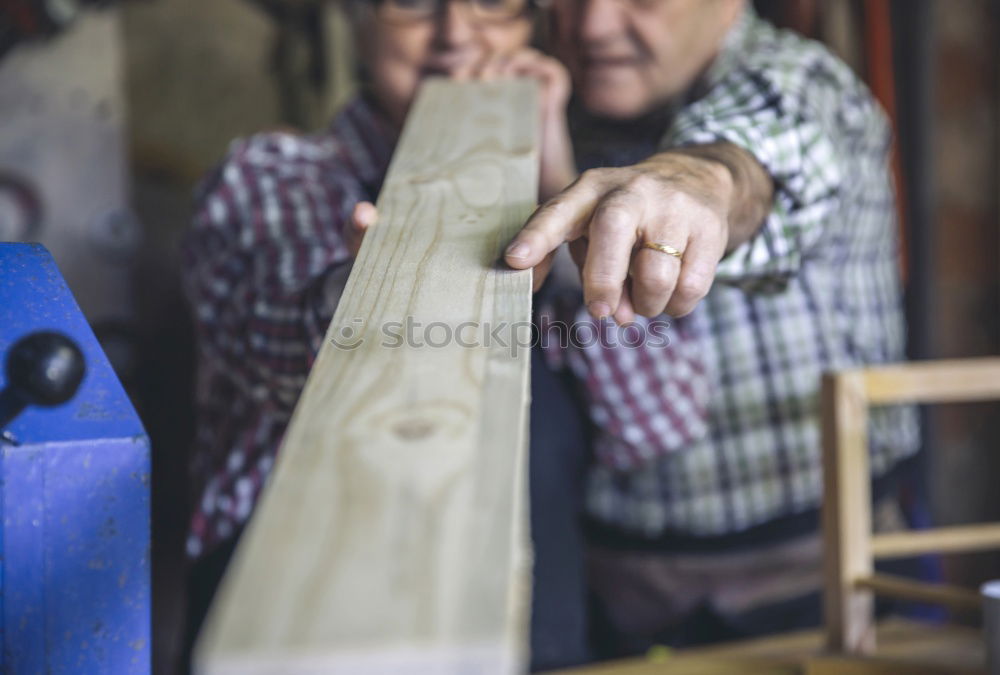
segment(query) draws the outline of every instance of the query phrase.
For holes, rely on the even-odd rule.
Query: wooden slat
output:
[[[689,658],[680,653],[675,656],[661,660],[638,659],[604,662],[593,665],[561,671],[550,671],[548,675],[734,675],[800,675],[802,670],[797,664],[779,663],[757,659],[698,657]]]
[[[837,673],[834,663],[869,663],[878,666],[873,672],[888,672],[884,669],[894,664],[898,668],[893,673],[946,673],[979,674],[983,673],[984,647],[981,628],[944,624],[921,623],[901,618],[890,618],[876,626],[878,653],[865,656],[833,655],[824,651],[822,631],[810,629],[738,641],[672,651],[666,659],[643,657],[605,662],[590,666],[557,671],[561,675],[678,675],[692,671],[706,674],[756,673],[765,668],[784,668],[796,673],[813,672],[814,663],[823,667],[815,672]],[[865,671],[844,669],[844,673]]]
[[[810,660],[800,675],[986,675],[984,669],[980,667],[965,665],[922,664],[907,660],[867,656],[843,656],[823,655]]]
[[[932,553],[956,553],[1000,549],[1000,525],[993,523],[935,528],[926,530],[895,532],[874,535],[871,542],[872,554],[877,559],[897,558]]]
[[[527,533],[526,444],[529,354],[465,326],[461,344],[432,347],[462,323],[519,325],[520,339],[529,340],[531,275],[498,265],[504,247],[531,213],[537,194],[536,85],[528,81],[464,84],[429,81],[412,109],[378,202],[380,221],[366,239],[287,433],[272,476],[221,589],[196,652],[197,672],[256,674],[428,672],[506,673],[523,668],[530,587],[530,547]],[[421,346],[393,345],[409,317]],[[418,327],[441,322],[427,334]],[[335,348],[334,338],[354,349]]]
[[[865,390],[870,404],[874,405],[892,403],[929,403],[970,402],[1000,398],[1000,357],[952,360],[941,360],[927,363],[917,362],[879,367],[871,367],[864,370]]]
[[[824,618],[828,648],[836,652],[871,653],[875,647],[873,600],[869,592],[857,589],[852,583],[855,578],[871,575],[872,559],[869,546],[871,529],[870,480],[867,435],[868,408],[861,373],[853,372],[824,375],[821,389],[824,498],[822,509],[822,527],[824,543]]]
[[[870,590],[879,595],[918,602],[924,602],[943,605],[959,610],[976,611],[981,608],[981,601],[977,593],[961,588],[947,585],[927,583],[885,574],[875,574],[858,578],[854,582],[857,587]]]

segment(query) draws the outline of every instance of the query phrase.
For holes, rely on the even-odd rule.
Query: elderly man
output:
[[[515,268],[536,267],[537,283],[545,278],[556,249],[566,242],[580,270],[582,298],[568,300],[550,279],[542,291],[551,315],[589,324],[603,338],[549,350],[552,363],[566,367],[579,382],[594,429],[595,458],[586,482],[590,579],[602,614],[609,655],[634,652],[656,643],[686,644],[786,628],[817,620],[821,549],[816,527],[821,488],[818,392],[821,372],[852,365],[900,360],[904,353],[893,195],[887,166],[890,129],[871,95],[847,68],[820,45],[770,27],[742,0],[553,0],[554,48],[574,79],[574,101],[569,117],[577,163],[588,170],[538,210],[507,249],[506,261]],[[900,464],[917,451],[916,424],[909,409],[887,409],[872,415],[872,466],[880,512],[899,514],[891,487]],[[649,318],[671,315],[670,346],[653,339]]]

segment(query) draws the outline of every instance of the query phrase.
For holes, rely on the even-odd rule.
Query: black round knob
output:
[[[54,406],[67,402],[74,396],[85,375],[86,368],[83,354],[75,342],[61,333],[49,331],[41,331],[27,335],[11,346],[5,363],[6,387],[27,405]]]

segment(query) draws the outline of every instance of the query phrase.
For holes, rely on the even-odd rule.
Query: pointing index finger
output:
[[[523,269],[537,265],[550,253],[563,243],[578,238],[586,225],[599,195],[597,187],[578,179],[567,189],[538,208],[505,250],[505,262],[515,269]]]

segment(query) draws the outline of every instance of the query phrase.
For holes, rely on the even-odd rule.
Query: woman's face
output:
[[[375,97],[393,123],[401,126],[421,80],[430,75],[450,76],[472,66],[488,55],[509,53],[527,45],[531,34],[531,22],[525,13],[509,19],[483,21],[473,10],[468,0],[445,0],[445,6],[430,16],[400,20],[398,15],[389,15],[393,7],[404,9],[417,3],[424,4],[431,0],[385,0],[370,7],[363,20],[356,23],[360,29],[355,37],[371,79]],[[481,5],[490,4],[485,0],[479,0]]]

